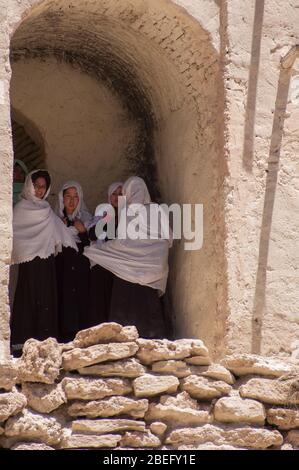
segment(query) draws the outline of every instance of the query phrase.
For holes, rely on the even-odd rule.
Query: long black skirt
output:
[[[18,279],[13,307],[11,322],[11,341],[13,354],[17,356],[20,352],[25,341],[30,338],[34,338],[39,340],[43,340],[49,337],[53,337],[57,338],[58,334],[57,286],[56,285],[56,275],[54,254],[45,260],[37,257],[31,261],[19,264],[19,270]]]
[[[115,276],[109,271],[105,269],[99,265],[94,265],[91,270],[91,283],[90,306],[90,326],[94,326],[102,323],[110,321],[109,316],[111,301],[112,292],[112,288]]]
[[[90,314],[90,264],[88,259],[82,254],[69,247],[64,247],[61,252],[56,258],[56,265],[58,300],[59,324],[59,338],[60,342],[67,342],[72,340],[78,331],[89,327],[91,323]]]
[[[158,295],[158,291],[152,288],[129,282],[115,276],[113,283],[109,320],[115,322],[122,324],[124,326],[135,325],[141,338],[158,339],[166,337],[165,325],[162,304]]]

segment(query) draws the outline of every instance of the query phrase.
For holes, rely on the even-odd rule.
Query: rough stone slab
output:
[[[240,387],[240,395],[244,398],[252,398],[260,401],[266,403],[277,405],[290,405],[299,404],[299,393],[293,385],[294,381],[283,381],[265,378],[255,378],[248,380],[248,382]]]
[[[88,377],[82,377],[80,378],[64,378],[62,382],[62,386],[68,400],[74,399],[89,400],[96,400],[115,395],[124,395],[132,392],[132,386],[128,380],[119,378],[117,379],[96,379]]]
[[[109,419],[87,420],[81,419],[83,420],[77,420],[72,422],[72,433],[77,433],[78,432],[84,434],[106,434],[124,431],[134,431],[145,432],[145,427],[146,425],[144,421],[140,421],[124,419]]]
[[[63,353],[63,368],[66,370],[74,370],[91,365],[107,361],[112,361],[134,356],[138,349],[138,345],[134,342],[130,342],[128,343],[114,343],[91,346],[85,349],[76,348],[67,352]]]
[[[232,451],[249,450],[243,447],[238,447],[222,444],[224,445],[217,445],[210,443],[205,443],[207,444],[195,445],[188,445],[180,446],[179,445],[178,450],[198,450],[196,451],[205,450],[217,450],[221,451],[228,450]]]
[[[182,380],[182,389],[190,394],[194,398],[202,400],[209,400],[223,396],[229,394],[232,388],[232,387],[225,382],[221,381],[216,381],[208,377],[204,377],[192,375]]]
[[[267,420],[269,424],[277,426],[280,430],[287,430],[297,428],[299,428],[299,409],[275,408],[271,408],[267,410]]]
[[[19,441],[26,440],[30,440],[40,442],[42,442],[51,446],[59,443],[62,436],[62,428],[55,418],[42,415],[25,409],[21,415],[9,418],[5,426],[5,435],[9,437],[17,437]]]
[[[252,354],[236,354],[229,356],[225,357],[221,362],[222,365],[228,369],[233,373],[238,376],[254,374],[268,376],[274,376],[279,377],[292,371],[293,367],[289,364],[285,363],[273,358],[267,358]]]
[[[160,439],[149,431],[148,431],[144,433],[132,432],[126,432],[124,436],[122,438],[120,442],[120,445],[124,447],[141,448],[151,448],[160,447],[161,443]]]
[[[170,396],[161,396],[159,404],[152,403],[149,405],[149,409],[145,416],[146,421],[151,421],[160,420],[163,422],[172,422],[177,424],[182,423],[185,425],[192,425],[212,422],[212,418],[210,412],[210,407],[199,405],[196,400],[192,399],[187,392],[183,392],[174,397]]]
[[[168,361],[159,361],[152,364],[152,371],[156,373],[165,374],[170,374],[179,378],[184,378],[192,374],[191,368],[183,361],[170,360]]]
[[[43,341],[32,339],[27,340],[23,348],[23,354],[21,359],[18,364],[18,377],[21,382],[27,381],[30,382],[38,382],[50,384],[54,383],[58,376],[60,371],[62,361],[60,347],[55,338],[48,338],[47,340]]]
[[[186,358],[192,355],[208,356],[208,351],[203,342],[199,340],[184,340],[170,341],[165,339],[163,340],[153,340],[139,339],[137,342],[139,346],[137,357],[143,364],[148,365],[158,361],[173,360],[178,360]]]
[[[14,445],[11,449],[12,450],[31,451],[42,451],[55,450],[54,448],[45,444],[39,443],[32,443],[25,442],[21,443],[18,443]]]
[[[299,430],[292,430],[288,432],[287,437],[287,441],[293,445],[293,446],[298,447],[299,447]]]
[[[131,359],[127,359],[104,364],[91,366],[79,369],[78,372],[82,375],[97,375],[105,377],[117,376],[122,377],[132,378],[136,378],[146,373],[146,369],[140,362],[133,358],[129,358]]]
[[[235,428],[206,424],[200,427],[190,428],[184,428],[172,431],[166,440],[166,444],[171,444],[176,446],[181,445],[203,444],[210,443],[214,445],[230,445],[238,447],[257,449],[265,449],[272,446],[280,446],[283,442],[283,436],[276,430],[272,431],[261,428],[255,428],[247,426]]]
[[[124,327],[116,323],[113,322],[109,323],[103,323],[99,325],[83,330],[77,333],[75,338],[73,342],[75,348],[84,348],[98,344],[120,342],[130,342],[135,341],[139,338],[138,332],[135,326]]]
[[[186,357],[185,362],[190,365],[201,366],[207,366],[211,365],[212,362],[210,358],[209,357],[199,356],[192,356],[194,357],[187,358]]]
[[[0,434],[1,436],[4,432],[4,429],[0,424]],[[1,444],[0,447],[1,449]]]
[[[156,435],[160,438],[163,436],[167,429],[167,425],[165,423],[157,421],[150,424],[149,428],[152,433]]]
[[[120,415],[127,415],[136,418],[143,418],[148,408],[148,400],[144,399],[140,400],[124,397],[114,397],[98,401],[93,401],[86,403],[76,402],[69,406],[68,413],[71,416],[85,416],[89,418],[93,418],[100,417],[105,418]]]
[[[17,369],[18,371],[16,364],[11,361],[6,362],[0,363],[0,389],[3,389],[7,391],[11,391],[17,380]]]
[[[67,401],[66,396],[63,389],[61,384],[36,384],[27,382],[22,384],[22,391],[26,397],[29,406],[34,410],[41,413],[50,413]]]
[[[4,393],[0,394],[0,422],[5,421],[11,416],[15,415],[24,409],[27,404],[26,397],[22,393],[14,392]]]
[[[208,366],[205,366],[191,367],[192,375],[203,375],[201,376],[209,377],[216,380],[220,380],[232,385],[235,383],[235,379],[231,372],[223,366],[219,364],[212,364]],[[195,358],[190,358],[190,360],[194,359]]]
[[[264,425],[266,415],[264,406],[260,403],[254,400],[248,399],[244,399],[237,397],[226,397],[218,400],[215,405],[214,410],[214,416],[216,421],[224,422],[229,423],[244,423],[249,424]]]
[[[116,447],[120,441],[122,436],[115,434],[105,434],[101,435],[95,434],[70,434],[64,433],[64,436],[61,442],[60,447],[62,449],[99,448],[107,447],[112,448]]]
[[[146,374],[137,378],[133,381],[133,385],[134,393],[136,397],[146,397],[158,395],[162,393],[172,393],[176,392],[179,385],[179,381],[177,377],[171,376],[157,376]]]

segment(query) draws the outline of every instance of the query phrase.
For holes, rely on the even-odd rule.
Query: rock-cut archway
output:
[[[167,203],[200,203],[204,205],[204,246],[200,251],[184,251],[182,242],[177,242],[171,256],[170,286],[171,310],[175,319],[176,336],[197,336],[205,340],[211,351],[221,352],[226,310],[223,240],[224,230],[221,187],[225,166],[220,157],[222,145],[221,124],[223,114],[221,70],[219,56],[205,27],[172,2],[165,0],[103,1],[83,0],[45,0],[32,2],[33,7],[25,12],[11,39],[10,56],[12,71],[10,95],[11,104],[36,125],[44,140],[47,165],[55,180],[54,194],[64,179],[71,177],[81,181],[91,208],[104,199],[107,186],[111,181],[122,179],[133,173],[143,176],[150,186],[153,196]]]

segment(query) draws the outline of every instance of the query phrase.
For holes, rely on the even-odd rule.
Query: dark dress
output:
[[[31,337],[39,340],[43,340],[49,337],[53,337],[57,338],[58,334],[57,288],[56,283],[56,275],[54,254],[45,260],[37,257],[30,261],[19,264],[19,270],[18,279],[13,307],[11,322],[11,339],[12,351],[15,356],[20,355],[24,342]]]
[[[129,282],[115,276],[113,282],[110,311],[109,316],[109,321],[119,323],[124,326],[135,325],[139,333],[140,337],[151,339],[160,339],[166,337],[165,325],[161,300],[158,296],[158,291],[150,287]]]
[[[90,316],[90,264],[88,259],[83,254],[84,247],[88,245],[89,241],[87,233],[79,234],[81,242],[77,243],[78,253],[71,247],[63,247],[62,252],[57,255],[56,260],[56,270],[58,298],[59,326],[59,342],[67,342],[72,340],[78,331],[93,326]]]
[[[111,300],[112,288],[114,276],[111,272],[99,265],[96,265],[91,268],[91,280],[90,303],[90,314],[92,321],[92,326],[107,322],[109,321],[109,316]],[[95,233],[95,226],[89,230],[89,239],[92,241],[96,241],[97,237]],[[108,241],[108,237],[106,237],[105,241]]]

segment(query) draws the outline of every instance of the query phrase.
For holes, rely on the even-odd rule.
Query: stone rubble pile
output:
[[[28,340],[25,344],[22,357],[0,365],[0,447],[16,450],[83,449],[211,449],[299,449],[299,367],[276,359],[247,354],[237,354],[225,357],[219,364],[212,363],[207,349],[201,340],[183,339],[174,341],[139,339],[136,327],[123,327],[115,323],[107,323],[79,332],[73,342],[61,346],[53,337],[41,342],[33,339]]]

